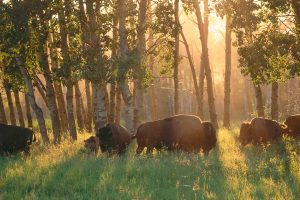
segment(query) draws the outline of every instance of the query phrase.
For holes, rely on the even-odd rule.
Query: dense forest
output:
[[[0,0],[0,199],[72,199],[230,199],[300,199],[300,30],[300,0]]]
[[[78,132],[86,131],[92,132],[109,122],[122,123],[132,134],[141,122],[158,119],[180,113],[195,114],[201,118],[210,120],[216,128],[223,126],[229,128],[234,121],[242,121],[254,116],[265,117],[277,120],[299,111],[299,83],[298,76],[300,72],[300,3],[296,0],[262,0],[258,1],[234,0],[184,0],[180,1],[160,0],[151,1],[145,0],[104,0],[43,0],[1,0],[0,5],[0,62],[1,78],[0,119],[2,123],[33,127],[33,121],[37,121],[43,142],[48,143],[53,132],[53,143],[59,143],[63,134],[67,132],[72,140],[76,140]],[[46,121],[51,120],[52,131],[47,130]]]

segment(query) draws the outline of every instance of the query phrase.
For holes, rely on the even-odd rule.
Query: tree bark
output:
[[[104,127],[107,122],[107,115],[105,97],[106,99],[106,85],[102,85],[94,83],[92,83],[94,104],[94,116],[95,130],[97,131],[99,128]]]
[[[25,127],[24,115],[23,114],[22,107],[20,102],[19,91],[15,90],[13,91],[15,98],[15,102],[17,110],[19,123],[20,126]]]
[[[201,110],[201,106],[204,106],[202,105],[201,105],[200,92],[197,81],[196,73],[194,64],[192,56],[190,52],[189,46],[186,39],[184,34],[183,31],[184,30],[181,30],[181,34],[186,50],[189,62],[192,74],[193,80],[196,96],[198,107],[197,111]]]
[[[78,140],[77,139],[77,132],[76,127],[74,114],[73,97],[73,92],[74,94],[73,88],[73,84],[69,83],[67,86],[67,91],[66,95],[67,103],[67,107],[68,121],[70,133],[70,137],[72,141]]]
[[[31,116],[30,104],[27,96],[25,93],[24,97],[25,101],[26,112],[27,122],[27,127],[33,128],[32,115]]]
[[[85,86],[86,96],[87,106],[87,110],[86,115],[87,113],[86,119],[87,117],[86,126],[88,132],[92,132],[92,102],[91,97],[90,82],[87,80],[85,80]]]
[[[272,100],[271,105],[271,118],[274,120],[278,121],[279,117],[278,102],[278,89],[279,87],[277,82],[273,82],[275,83],[272,83],[272,93],[271,102]]]
[[[115,120],[115,110],[116,102],[115,104],[116,100],[116,83],[114,80],[111,84],[110,97],[110,105],[109,110],[108,121],[109,123],[113,123]]]
[[[88,35],[89,30],[88,26],[88,22],[85,10],[84,4],[82,0],[79,0],[79,15],[81,27],[83,31],[82,33],[83,49],[84,52],[87,52],[88,46],[87,46],[89,42]],[[92,132],[92,104],[90,86],[90,82],[89,80],[85,80],[85,86],[87,105],[86,117],[85,124],[86,122],[85,126],[88,132]]]
[[[4,107],[3,99],[1,93],[0,94],[0,123],[5,124],[7,124],[7,120]]]
[[[50,51],[48,42],[46,42],[45,46],[45,50],[43,48],[40,53],[40,64],[43,69],[43,73],[45,78],[46,84],[46,96],[48,104],[48,107],[50,115],[52,126],[54,143],[56,144],[60,143],[61,139],[61,134],[60,123],[56,101],[51,73],[50,68],[51,61],[50,56]],[[42,52],[45,51],[47,51],[46,52]]]
[[[36,102],[34,92],[33,86],[30,78],[26,71],[20,58],[18,57],[16,57],[17,64],[20,70],[24,80],[26,87],[27,87],[26,94],[28,98],[30,104],[32,108],[35,113],[38,123],[42,139],[44,143],[49,143],[49,138],[47,132],[45,121],[42,110],[38,105]]]
[[[75,85],[75,98],[76,114],[78,127],[80,131],[83,131],[84,129],[84,124],[82,112],[81,101],[81,94],[78,82],[76,82]]]
[[[116,112],[115,117],[115,123],[120,124],[121,112],[121,94],[120,87],[121,86],[117,85],[116,92],[116,99],[115,114]]]
[[[126,120],[125,118],[127,128],[131,135],[132,133],[133,135],[134,129],[133,119],[134,115],[133,96],[129,88],[127,77],[126,77],[121,81],[120,86],[121,93],[126,106],[125,108]],[[120,43],[119,41],[120,53],[120,57],[124,57],[127,55],[128,51],[127,37],[126,28],[126,24],[127,10],[126,8],[127,0],[119,0],[118,6],[119,26],[119,37]],[[121,73],[125,72],[122,68]]]
[[[226,17],[226,32],[225,41],[226,45],[225,54],[225,64],[224,91],[224,109],[223,124],[225,128],[230,128],[230,104],[231,82],[231,46],[232,42],[231,33],[231,18],[228,14]]]
[[[142,85],[143,78],[142,74],[144,73],[144,68],[143,64],[146,57],[145,53],[146,47],[146,40],[145,36],[146,28],[146,19],[148,0],[141,0],[139,4],[138,24],[137,31],[137,48],[139,59],[139,63],[136,72],[138,78],[137,79],[136,96],[137,94],[136,102],[134,126],[135,128],[136,129],[143,119],[144,109],[144,89]]]
[[[10,116],[9,114],[10,118],[10,122],[12,125],[16,125],[16,118],[14,108],[11,92],[11,91],[7,83],[4,83],[5,90],[7,98],[8,105]]]
[[[196,0],[194,0],[194,7],[196,11],[196,14],[198,27],[200,34],[200,38],[202,46],[202,56],[204,64],[206,77],[207,82],[207,86],[208,98],[209,106],[210,118],[212,122],[216,129],[218,129],[218,125],[217,116],[216,112],[214,95],[213,88],[213,83],[211,71],[210,67],[208,50],[207,41],[207,34],[205,34],[205,28],[203,23],[202,20],[199,2]]]
[[[256,105],[258,117],[262,117],[264,118],[265,116],[263,102],[262,93],[260,85],[254,85],[256,100]]]
[[[200,102],[198,110],[198,114],[201,119],[204,119],[204,98],[205,74],[205,66],[204,60],[203,53],[201,53],[200,69],[199,78],[199,87],[200,93],[199,91],[200,98]],[[209,9],[208,0],[204,0],[204,13],[203,22],[204,32],[207,37],[206,38],[206,44],[208,40],[208,35],[209,17]]]
[[[59,115],[61,130],[62,132],[66,133],[68,130],[68,121],[66,109],[66,105],[64,97],[65,96],[63,92],[62,85],[59,81],[53,81],[54,88],[56,96],[57,104]],[[53,70],[57,69],[59,64],[58,65],[57,54],[57,50],[51,47],[49,47],[50,49],[50,65],[52,70]],[[54,43],[52,33],[50,33],[49,36],[50,42],[53,43]]]
[[[36,80],[35,81],[34,86],[37,88],[38,92],[42,98],[43,101],[48,108],[48,104],[45,92],[45,88],[43,84],[42,86],[42,83]],[[36,78],[37,80],[37,77]]]
[[[174,104],[175,114],[179,114],[180,110],[179,103],[179,81],[178,77],[179,59],[179,37],[180,31],[179,12],[179,0],[175,0],[174,8],[175,26],[175,40],[174,59],[174,67],[173,65],[174,71]]]
[[[68,35],[66,23],[66,17],[63,9],[60,9],[58,13],[58,19],[60,28],[61,46],[63,61],[66,65],[65,67],[66,69],[66,76],[68,77],[66,81],[67,91],[66,97],[67,99],[67,108],[68,122],[70,133],[71,140],[77,140],[77,136],[76,125],[74,115],[73,90],[74,92],[73,86],[74,84],[71,79],[71,71],[70,60],[69,52]],[[69,6],[65,1],[65,4],[66,10],[69,10]]]

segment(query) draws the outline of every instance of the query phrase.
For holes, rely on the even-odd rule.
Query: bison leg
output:
[[[138,146],[136,150],[136,154],[140,155],[143,150],[144,150],[144,145],[143,147],[139,146]]]
[[[153,147],[147,147],[146,155],[147,154],[152,154],[153,150]]]

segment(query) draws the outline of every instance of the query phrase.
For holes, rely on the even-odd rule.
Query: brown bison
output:
[[[30,152],[30,147],[32,143],[36,141],[36,140],[35,136],[32,130],[27,128],[11,125],[0,124],[0,155],[8,154],[12,154],[20,152],[24,152],[27,154],[31,153]]]
[[[166,148],[169,150],[182,150],[190,152],[192,151],[197,152],[201,149],[206,153],[216,145],[216,132],[212,124],[208,122],[202,123],[199,117],[191,115],[177,115],[172,117],[171,117],[160,120],[145,123],[139,126],[136,135],[138,146],[135,153],[140,154],[146,146],[147,149],[147,153],[151,153],[154,148],[160,151],[162,148]]]
[[[109,154],[116,153],[119,155],[125,153],[127,147],[130,143],[131,141],[131,137],[127,130],[123,127],[117,124],[113,123],[108,123],[105,127],[98,129],[96,136],[99,138],[99,142],[100,148],[102,152],[108,152]]]
[[[239,139],[242,145],[246,145],[250,143],[255,144],[265,144],[271,141],[273,141],[281,137],[286,129],[286,125],[280,124],[276,121],[268,119],[260,118],[253,118],[250,122],[246,122],[242,123],[240,130],[240,134]]]
[[[89,149],[90,151],[95,153],[96,155],[98,152],[100,147],[99,144],[99,138],[95,136],[92,136],[88,138],[89,139],[84,140],[85,145],[84,143],[85,148]]]
[[[298,114],[299,115],[294,115],[287,117],[284,123],[287,127],[286,134],[294,137],[300,137],[300,115]]]

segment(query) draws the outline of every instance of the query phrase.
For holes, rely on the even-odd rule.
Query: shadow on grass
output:
[[[292,172],[291,165],[291,161],[292,157],[290,150],[286,147],[291,144],[285,140],[280,140],[266,146],[251,146],[245,147],[241,150],[245,155],[247,159],[249,168],[248,179],[255,187],[254,195],[261,199],[266,199],[278,197],[292,199],[300,199],[300,192],[299,190],[300,186],[299,181]]]

